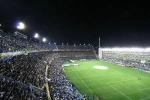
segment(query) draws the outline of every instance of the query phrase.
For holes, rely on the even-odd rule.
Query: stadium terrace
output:
[[[26,36],[20,33],[13,33],[15,34],[6,33],[0,30],[0,100],[149,100],[150,98],[150,77],[149,73],[150,69],[150,48],[99,48],[98,55],[92,45],[59,45],[47,43],[45,38],[43,42],[33,41],[30,39],[28,40]],[[38,37],[38,35],[35,36]]]

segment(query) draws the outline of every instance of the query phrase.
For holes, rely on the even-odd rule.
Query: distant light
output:
[[[68,43],[67,44],[68,46]]]
[[[101,50],[106,51],[126,51],[139,52],[145,52],[150,50],[149,48],[137,48],[134,47],[130,48],[104,48]]]
[[[0,23],[0,28],[2,26]]]
[[[43,38],[43,42],[46,42],[46,38]]]
[[[17,29],[24,29],[25,27],[24,23],[23,22],[19,22],[17,26]]]
[[[85,44],[84,43],[84,45],[85,45]]]
[[[50,45],[50,42],[49,43]]]
[[[89,43],[89,45],[90,45],[90,44]]]
[[[80,45],[81,45],[81,44],[80,43]]]
[[[54,44],[56,45],[55,41]]]
[[[37,32],[34,36],[34,38],[39,38],[39,34]]]

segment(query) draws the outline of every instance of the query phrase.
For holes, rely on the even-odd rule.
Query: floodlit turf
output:
[[[114,64],[102,61],[94,60],[89,60],[85,61],[77,61],[73,63],[78,64],[80,65],[78,66],[63,67],[67,76],[72,82],[81,92],[90,96],[95,95],[102,98],[102,100],[150,100],[150,73],[148,73],[134,69],[126,67],[121,66]],[[96,65],[109,67],[105,70],[98,69],[95,69],[92,67]],[[65,62],[68,63],[72,63],[70,62]]]

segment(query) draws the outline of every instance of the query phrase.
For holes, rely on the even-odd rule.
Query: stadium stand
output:
[[[84,100],[86,99],[85,95],[81,94],[65,75],[64,71],[62,66],[64,61],[72,59],[97,59],[95,51],[92,45],[82,45],[78,46],[72,45],[70,46],[66,45],[59,45],[44,43],[36,41],[32,41],[31,39],[28,40],[27,38],[21,37],[12,33],[6,33],[1,30],[0,31],[0,100],[47,100],[47,95],[49,100]],[[51,98],[48,96],[49,94]]]
[[[103,60],[111,62],[122,65],[130,67],[137,68],[142,70],[146,70],[149,71],[150,69],[150,52],[146,52],[142,51],[143,52],[135,51],[103,51]]]
[[[0,53],[9,52],[23,51],[30,50],[52,50],[56,49],[57,50],[56,46],[54,44],[50,44],[41,42],[33,41],[31,39],[27,40],[26,38],[21,37],[17,35],[14,34],[16,33],[6,33],[1,30],[0,31]]]

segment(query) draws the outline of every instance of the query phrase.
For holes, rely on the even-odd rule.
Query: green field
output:
[[[150,100],[150,73],[147,73],[139,70],[121,66],[114,64],[102,61],[94,60],[89,60],[85,61],[77,61],[73,63],[75,64],[79,64],[79,66],[74,66],[64,67],[65,72],[67,76],[71,81],[77,87],[80,92],[88,95],[89,96],[93,96],[93,94],[97,96],[102,98],[102,100]],[[103,70],[99,69],[95,69],[92,67],[96,65],[103,66],[105,66],[109,69]],[[72,62],[64,62],[67,63],[67,64]]]

